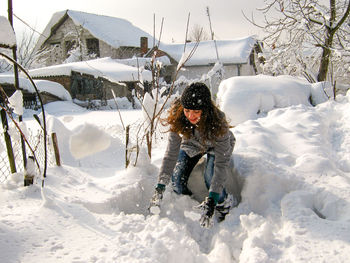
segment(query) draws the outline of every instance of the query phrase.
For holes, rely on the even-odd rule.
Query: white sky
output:
[[[185,37],[187,18],[190,12],[190,25],[198,24],[202,26],[206,32],[210,32],[209,22],[206,12],[207,5],[210,11],[212,26],[217,39],[230,39],[255,34],[259,34],[259,30],[248,22],[242,15],[243,10],[249,17],[253,11],[256,17],[259,13],[255,9],[263,5],[262,0],[251,0],[247,1],[243,0],[180,0],[176,1],[156,0],[151,1],[139,0],[101,0],[97,1],[91,0],[62,0],[58,1],[36,0],[12,0],[14,13],[41,33],[49,21],[53,13],[67,9],[117,17],[126,19],[147,32],[153,35],[153,16],[155,13],[156,19],[156,37],[158,37],[162,18],[164,17],[164,21],[162,41],[170,42],[173,40],[176,42],[183,42]],[[14,17],[15,29],[17,33],[17,38],[21,36],[23,29],[23,23]],[[7,1],[2,1],[0,8],[0,15],[7,17]]]

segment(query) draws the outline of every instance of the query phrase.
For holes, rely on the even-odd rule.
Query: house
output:
[[[150,35],[123,19],[86,13],[72,10],[66,10],[54,14],[44,31],[43,36],[38,41],[36,49],[46,49],[45,55],[45,65],[55,65],[70,62],[89,60],[98,57],[108,57],[123,60],[135,57],[141,58],[150,57],[157,51],[157,57],[166,56],[170,62],[162,68],[161,76],[167,83],[171,83],[176,77],[178,79],[182,77],[191,80],[205,81],[211,88],[213,95],[217,94],[217,89],[221,80],[233,76],[254,75],[258,74],[258,55],[261,51],[259,40],[252,36],[238,39],[224,40],[211,40],[198,43],[173,44],[159,43],[158,48],[154,45],[157,41]],[[178,66],[190,51],[194,52],[178,73],[177,70]],[[75,97],[74,88],[72,96]],[[69,91],[69,85],[65,85]]]
[[[38,52],[45,49],[45,54],[42,58],[46,66],[61,64],[67,60],[72,55],[79,57],[73,61],[71,57],[69,62],[87,60],[94,58],[110,57],[113,58],[130,58],[134,56],[139,56],[146,53],[149,47],[153,46],[154,41],[152,36],[124,19],[70,10],[66,10],[55,13],[44,30],[35,47]]]
[[[177,79],[184,77],[188,79],[206,80],[212,88],[212,93],[216,94],[219,83],[223,78],[227,78],[237,76],[255,75],[259,73],[258,66],[259,62],[258,55],[261,51],[259,41],[252,36],[242,38],[229,40],[214,40],[204,41],[197,43],[192,42],[184,44],[170,44],[160,43],[157,52],[161,56],[168,56],[172,65],[172,69],[167,71],[169,74],[164,78],[168,81],[173,80],[179,63],[185,62],[182,69],[177,73]],[[220,62],[224,71],[224,76],[218,77],[215,80],[215,76],[208,76],[214,67],[217,62]],[[193,53],[186,62],[185,60],[191,52]],[[149,52],[150,55],[155,48]]]
[[[0,104],[2,104],[7,100],[6,97],[11,97],[16,91],[18,89],[22,92],[23,100],[23,105],[25,108],[36,109],[39,107],[39,99],[35,89],[32,83],[25,77],[18,77],[18,87],[15,83],[15,75],[8,72],[6,73],[0,74],[0,88],[1,92],[0,100]],[[33,82],[37,86],[43,105],[51,101],[60,100],[71,100],[69,93],[59,84],[54,82],[42,80],[37,80]],[[12,27],[6,17],[0,16],[0,48],[5,49],[10,49],[16,46],[16,38]]]
[[[108,57],[85,61],[75,62],[57,65],[30,70],[30,74],[33,79],[39,79],[50,80],[61,84],[69,92],[73,99],[80,101],[91,101],[96,100],[105,101],[114,98],[114,95],[118,97],[126,97],[133,103],[133,98],[132,94],[134,90],[141,92],[138,87],[138,83],[143,80],[146,86],[147,82],[151,82],[152,77],[152,73],[149,71],[119,63],[118,60],[114,59]]]

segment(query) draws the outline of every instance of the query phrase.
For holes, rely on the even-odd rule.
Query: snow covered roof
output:
[[[29,91],[30,93],[34,93],[36,91],[30,81],[26,78],[19,77],[19,87],[22,89]],[[14,75],[11,73],[2,73],[4,74],[0,74],[0,84],[5,84],[14,85],[15,83]]]
[[[152,62],[152,58],[148,57],[132,57],[134,58],[120,59],[115,59],[116,62],[134,67],[144,67]],[[156,61],[161,63],[162,65],[166,65],[168,66],[172,64],[167,56],[156,57]]]
[[[192,57],[187,62],[184,66],[205,65],[212,64],[217,62],[217,55],[215,45],[215,41],[217,46],[219,59],[224,64],[238,64],[247,63],[251,52],[257,40],[254,36],[250,36],[242,38],[229,40],[216,40],[204,41],[200,42],[198,47]],[[178,62],[180,61],[183,55],[184,51],[184,44],[168,44],[160,43],[159,49],[165,52],[175,60]],[[196,44],[195,42],[191,42],[186,44],[186,49],[185,54],[189,54]]]
[[[72,99],[71,95],[70,94],[64,87],[64,86],[56,82],[47,80],[34,80],[34,82],[36,85],[40,93],[41,92],[46,92],[54,95],[58,97],[63,100],[67,101],[71,101]]]
[[[30,70],[30,75],[33,77],[61,76],[70,76],[72,71],[92,75],[97,78],[98,77],[102,77],[112,82],[129,81],[136,81],[140,79],[138,74],[142,74],[142,79],[147,81],[151,81],[152,75],[150,71],[146,70],[141,71],[137,68],[126,65],[119,63],[114,59],[108,58],[103,58],[85,61],[63,64],[46,67]]]
[[[58,97],[63,100],[68,100],[68,101],[72,100],[72,99],[68,91],[60,84],[52,81],[46,80],[34,80],[34,82],[37,87],[39,92],[46,92],[54,95]],[[31,93],[35,93],[35,89],[29,79],[23,77],[19,77],[19,87]],[[0,74],[0,84],[7,84],[14,85],[15,82],[13,74]]]
[[[135,26],[127,20],[119,18],[82,12],[81,11],[67,10],[58,12],[54,13],[48,24],[44,30],[42,35],[39,39],[36,47],[38,50],[52,34],[52,29],[59,23],[68,16],[72,19],[75,24],[81,26],[90,32],[94,36],[115,48],[119,48],[121,46],[125,46],[140,47],[140,37],[148,37],[148,47],[153,46],[153,37],[146,32]]]
[[[0,47],[9,48],[10,48],[16,45],[16,39],[14,31],[11,25],[6,17],[2,16],[0,16]]]

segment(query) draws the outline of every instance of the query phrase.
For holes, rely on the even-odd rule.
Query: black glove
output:
[[[163,197],[163,194],[165,190],[165,185],[161,184],[158,184],[152,197],[150,203],[149,209],[150,213],[155,214],[159,214],[160,212],[160,203]]]
[[[214,200],[212,197],[208,197],[197,207],[202,210],[202,214],[200,220],[200,225],[203,227],[210,228],[213,224],[213,222],[212,217],[214,213],[215,205],[216,205]]]

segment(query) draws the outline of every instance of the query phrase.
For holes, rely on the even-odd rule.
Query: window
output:
[[[98,57],[100,56],[99,47],[99,40],[95,38],[89,38],[91,39],[86,39],[86,43],[88,55],[96,55],[96,57]]]
[[[54,48],[58,47],[58,49],[61,45],[61,43],[59,42],[53,42],[49,44],[52,45],[50,46]]]
[[[74,40],[70,41],[65,41],[65,47],[66,57],[69,57],[70,53],[70,51],[76,47],[76,41]]]

